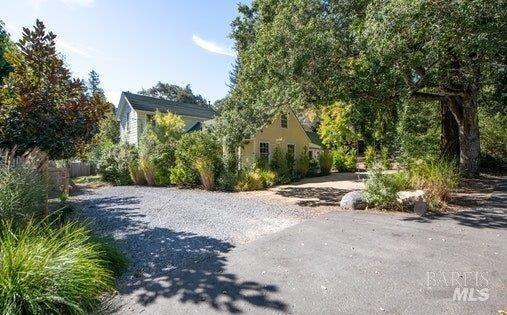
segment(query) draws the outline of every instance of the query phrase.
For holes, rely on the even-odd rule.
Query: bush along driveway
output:
[[[109,187],[80,193],[76,200],[83,210],[80,215],[93,219],[98,230],[114,236],[130,258],[131,263],[128,271],[119,281],[118,313],[173,314],[236,313],[271,314],[275,313],[326,314],[374,313],[383,314],[442,314],[493,313],[506,307],[506,267],[501,263],[507,259],[507,249],[503,240],[507,238],[505,192],[496,192],[489,203],[462,215],[458,213],[423,218],[405,213],[375,213],[364,211],[330,212],[314,217],[315,208],[330,207],[312,204],[282,203],[280,191],[236,194],[165,188],[127,187]],[[476,298],[480,289],[488,289],[488,298],[482,301],[452,300],[456,286],[473,290]],[[444,280],[453,275],[461,277],[475,275],[488,282],[449,283]],[[303,182],[297,188],[317,189],[328,185]],[[281,192],[293,189],[283,186]]]

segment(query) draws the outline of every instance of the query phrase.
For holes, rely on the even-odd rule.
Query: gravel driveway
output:
[[[73,199],[79,209],[79,216],[91,221],[91,226],[100,233],[114,237],[127,255],[130,262],[128,272],[118,281],[121,294],[134,294],[138,297],[137,304],[148,304],[161,294],[167,296],[191,294],[194,288],[188,290],[183,286],[178,286],[174,278],[189,278],[189,274],[177,274],[189,270],[191,265],[206,260],[211,263],[213,270],[220,270],[223,263],[222,256],[236,246],[294,225],[319,213],[296,205],[291,205],[250,193],[229,193],[171,188],[121,186],[93,189],[81,189]],[[167,291],[159,290],[160,286],[168,286]]]

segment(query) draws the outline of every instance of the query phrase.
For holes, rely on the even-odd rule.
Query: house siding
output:
[[[120,118],[120,137],[122,141],[125,141],[131,144],[138,145],[138,116],[136,111],[132,109],[131,105],[125,104],[122,112]]]
[[[265,142],[269,143],[269,153],[270,159],[275,148],[279,147],[283,152],[287,152],[287,145],[291,144],[295,146],[295,157],[299,156],[305,149],[311,149],[317,151],[321,148],[310,142],[305,132],[296,116],[292,113],[288,113],[288,128],[281,128],[281,122],[280,115],[277,116],[272,123],[268,125],[258,132],[240,148],[240,167],[250,167],[260,156],[260,152],[259,148],[261,142]]]

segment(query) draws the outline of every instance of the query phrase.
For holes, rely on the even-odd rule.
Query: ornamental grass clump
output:
[[[10,219],[18,225],[26,221],[32,217],[40,217],[45,206],[45,202],[47,197],[47,182],[39,172],[27,166],[12,166],[4,164],[0,164],[0,220]]]
[[[31,221],[24,226],[18,228],[12,225],[12,221],[2,221],[0,228],[0,309],[3,314],[81,314],[92,313],[100,305],[100,299],[103,294],[114,290],[114,282],[113,273],[107,268],[107,264],[103,258],[99,245],[90,241],[90,232],[82,226],[75,223],[69,223],[59,227],[52,227],[44,223],[36,224]]]
[[[453,161],[430,159],[419,160],[410,164],[409,169],[411,186],[416,189],[423,189],[431,201],[439,203],[448,200],[452,190],[458,187],[459,181],[459,173],[457,163]]]

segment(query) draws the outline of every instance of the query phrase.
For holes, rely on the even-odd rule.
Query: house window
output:
[[[259,149],[260,157],[261,159],[265,159],[269,158],[269,143],[265,142],[260,142]]]
[[[308,151],[308,155],[311,161],[312,158],[313,160],[313,151],[311,150]]]
[[[295,145],[293,144],[288,144],[287,147],[287,151],[288,155],[289,155],[293,157],[295,156]]]
[[[154,115],[152,114],[148,114],[147,113],[146,118],[147,123],[153,125],[154,123]]]
[[[281,117],[281,127],[284,128],[288,128],[288,119],[287,114],[282,114]]]

